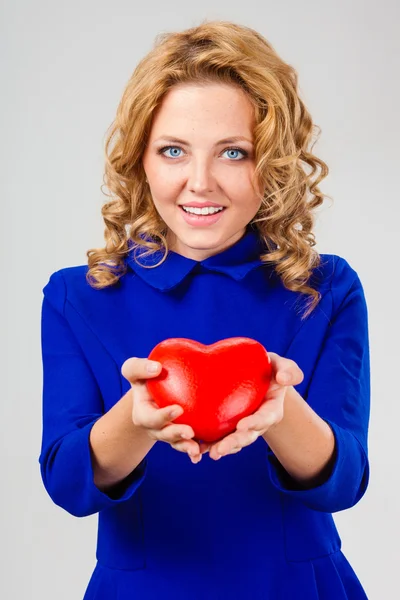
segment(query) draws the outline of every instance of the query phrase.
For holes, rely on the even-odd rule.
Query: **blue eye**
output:
[[[156,153],[164,155],[168,159],[178,158],[182,155],[178,153],[182,152],[182,150],[179,146],[165,146],[158,149]],[[228,153],[226,152],[232,153],[228,157],[235,161],[242,160],[248,156],[248,152],[242,149],[232,147],[225,150],[223,154]],[[169,151],[172,153],[169,155],[165,154]],[[238,156],[237,153],[241,154],[243,156]],[[233,152],[234,156],[232,156]]]
[[[158,153],[162,154],[166,151],[172,150],[173,151],[181,151],[181,149],[179,147],[175,146],[165,146],[167,147],[160,148],[158,151]],[[173,153],[172,156],[167,156],[167,158],[171,158],[175,157],[175,158],[180,156],[179,154]]]
[[[240,158],[238,159],[241,160],[247,156],[247,152],[238,148],[229,148],[224,152],[233,153],[238,153],[242,154],[242,158],[238,157]],[[229,158],[231,158],[235,160],[237,160],[238,158],[237,156],[234,156],[230,155]]]

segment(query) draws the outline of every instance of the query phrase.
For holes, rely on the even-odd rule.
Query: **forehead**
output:
[[[209,126],[221,129],[230,128],[229,135],[249,133],[253,125],[254,111],[252,104],[244,91],[234,85],[215,83],[199,84],[178,84],[172,87],[164,97],[153,118],[152,131],[152,136],[171,133],[170,131],[163,131],[167,125],[174,126],[174,136],[177,128],[188,136],[191,130]],[[233,126],[236,131],[231,131]]]

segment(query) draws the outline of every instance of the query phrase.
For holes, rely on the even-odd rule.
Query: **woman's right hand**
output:
[[[167,442],[176,450],[187,453],[194,464],[200,462],[203,452],[207,451],[207,445],[200,446],[193,438],[195,433],[189,425],[175,424],[171,422],[185,411],[178,404],[162,408],[159,408],[150,395],[146,385],[146,379],[158,376],[162,367],[161,363],[143,358],[131,357],[124,362],[121,369],[122,375],[131,383],[132,391],[132,420],[134,425],[144,430],[152,440]],[[157,368],[154,372],[148,369],[153,365]]]

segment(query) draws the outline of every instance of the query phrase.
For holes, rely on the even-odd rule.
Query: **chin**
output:
[[[187,235],[179,235],[179,233],[175,234],[181,243],[190,248],[202,250],[211,249],[218,247],[228,240],[228,236],[215,233],[211,232],[204,232],[196,231],[191,234]]]

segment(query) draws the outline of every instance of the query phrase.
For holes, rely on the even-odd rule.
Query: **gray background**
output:
[[[323,135],[314,150],[332,170],[321,189],[335,199],[319,211],[316,231],[319,251],[343,255],[361,276],[369,306],[372,373],[372,406],[370,430],[371,482],[365,497],[352,509],[334,515],[343,543],[343,549],[372,599],[390,600],[398,597],[399,527],[398,511],[399,473],[397,443],[399,410],[398,285],[399,194],[399,1],[294,1],[199,2],[153,2],[76,0],[67,2],[10,0],[2,4],[1,33],[1,184],[2,348],[1,445],[2,461],[0,595],[1,599],[80,600],[95,562],[96,516],[77,519],[51,503],[41,484],[38,461],[41,433],[41,390],[40,315],[43,287],[54,270],[86,262],[86,249],[103,244],[103,224],[100,216],[104,134],[112,120],[124,87],[138,60],[150,49],[157,32],[181,29],[198,24],[203,18],[223,18],[257,28],[299,72],[300,91]]]

